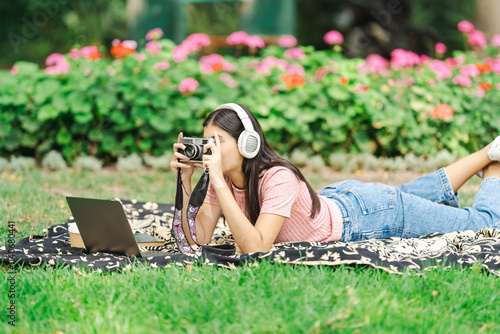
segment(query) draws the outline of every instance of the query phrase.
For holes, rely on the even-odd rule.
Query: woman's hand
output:
[[[218,187],[226,184],[225,182],[222,170],[221,146],[219,137],[216,131],[214,134],[215,139],[215,143],[204,145],[205,153],[206,153],[208,149],[211,149],[211,155],[203,154],[203,168],[208,168],[209,170],[210,181],[213,186]]]
[[[182,170],[182,180],[190,180],[194,172],[194,168],[195,166],[199,167],[203,167],[200,163],[182,162],[178,159],[185,160],[190,160],[186,156],[178,151],[180,149],[185,150],[186,146],[180,142],[183,137],[182,131],[178,136],[178,142],[173,145],[174,154],[173,155],[170,164],[171,169],[176,179],[179,168]]]

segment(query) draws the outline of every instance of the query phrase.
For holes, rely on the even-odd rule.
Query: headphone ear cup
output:
[[[238,139],[238,147],[240,154],[244,157],[248,159],[254,158],[258,153],[260,149],[260,138],[257,132],[253,131],[244,130],[240,135]]]

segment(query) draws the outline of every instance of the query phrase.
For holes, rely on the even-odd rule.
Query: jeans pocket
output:
[[[365,184],[347,189],[345,193],[351,193],[356,199],[361,209],[362,214],[366,215],[380,211],[395,208],[395,192],[394,188],[386,185],[375,183],[371,183],[369,184]]]

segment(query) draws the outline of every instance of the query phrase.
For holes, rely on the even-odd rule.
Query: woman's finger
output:
[[[220,140],[217,132],[216,131],[214,132],[215,142],[217,149],[220,149]]]

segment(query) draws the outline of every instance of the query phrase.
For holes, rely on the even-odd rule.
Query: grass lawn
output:
[[[10,275],[6,270],[0,271],[0,332],[25,333],[241,333],[314,333],[335,332],[356,333],[403,332],[436,333],[460,332],[469,333],[500,333],[500,283],[497,277],[476,268],[428,271],[421,275],[409,272],[402,275],[393,275],[372,268],[340,266],[335,268],[282,265],[264,262],[256,266],[246,266],[232,270],[199,265],[154,269],[138,266],[127,272],[101,274],[64,268],[20,268],[15,275],[15,297],[9,297]],[[32,234],[42,234],[43,228],[66,220],[70,213],[64,197],[68,195],[101,198],[118,197],[143,201],[173,202],[175,192],[173,178],[170,173],[147,170],[133,173],[121,173],[111,169],[94,172],[69,171],[52,173],[38,169],[24,172],[3,172],[0,176],[0,244],[6,243],[7,220],[16,220],[19,231],[17,239]],[[320,174],[304,169],[304,173],[317,191],[329,183],[348,178],[396,184],[406,182],[419,174],[409,172],[387,173],[382,171],[347,174],[325,171]],[[462,194],[463,205],[470,205],[479,183],[477,178],[464,186]],[[7,308],[14,299],[16,307],[16,327],[9,325]]]

